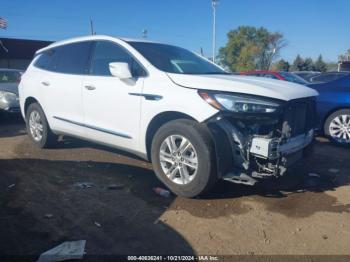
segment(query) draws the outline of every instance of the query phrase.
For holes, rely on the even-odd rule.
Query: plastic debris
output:
[[[167,198],[170,197],[170,191],[164,189],[159,187],[155,187],[157,188],[153,188],[154,192],[159,195]]]
[[[102,227],[101,224],[95,221],[94,224],[98,227]]]
[[[111,190],[120,190],[124,188],[124,185],[120,184],[119,185],[117,184],[112,184],[106,187]]]
[[[327,170],[331,173],[337,173],[341,170],[335,168],[331,168]]]
[[[315,177],[320,178],[320,175],[319,175],[315,173],[309,173],[308,176],[311,177]]]
[[[61,261],[77,259],[82,259],[85,252],[84,249],[85,251],[86,240],[80,240],[76,241],[70,241],[64,242],[61,244],[41,254],[37,262],[48,262]]]
[[[15,186],[15,184],[12,184],[7,187],[10,188],[11,188]]]
[[[90,182],[77,182],[76,184],[75,182],[73,186],[76,187],[83,189],[90,188],[94,186],[94,184]]]
[[[53,214],[47,213],[49,214],[45,214],[44,217],[48,219],[51,219],[53,216]]]

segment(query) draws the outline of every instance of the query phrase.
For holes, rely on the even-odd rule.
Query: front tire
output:
[[[47,119],[41,107],[38,103],[30,104],[26,113],[26,123],[27,131],[28,135],[35,145],[41,148],[49,148],[53,146],[57,143],[57,136],[51,130],[47,121]]]
[[[350,146],[350,109],[343,109],[335,112],[330,115],[327,119],[324,126],[324,131],[325,135],[329,137],[333,142],[339,145],[345,145]]]
[[[152,141],[151,156],[153,167],[157,176],[171,191],[177,195],[191,198],[202,194],[208,191],[217,182],[217,178],[213,143],[207,128],[194,121],[184,120],[174,120],[167,123],[161,127],[156,133]]]

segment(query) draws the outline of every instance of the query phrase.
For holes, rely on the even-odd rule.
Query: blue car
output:
[[[343,145],[350,145],[350,74],[346,74],[333,81],[322,83],[318,83],[308,84],[308,86],[318,91],[320,96],[317,99],[317,108],[319,119],[319,125],[321,133],[327,136],[335,143]]]

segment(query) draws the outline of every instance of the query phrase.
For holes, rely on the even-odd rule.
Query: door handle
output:
[[[44,81],[41,83],[45,86],[49,86],[51,84],[49,82],[45,81]]]
[[[91,85],[87,85],[86,84],[85,89],[90,90],[94,90],[97,88]]]

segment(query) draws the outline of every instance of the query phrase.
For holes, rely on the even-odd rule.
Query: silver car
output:
[[[16,113],[20,112],[18,93],[18,86],[21,78],[21,74],[24,73],[20,70],[12,69],[1,69],[0,67],[0,111],[3,111],[11,113]]]

